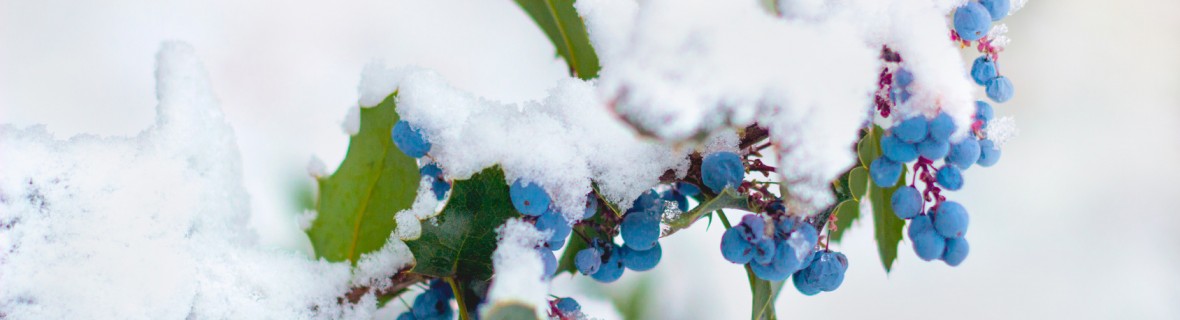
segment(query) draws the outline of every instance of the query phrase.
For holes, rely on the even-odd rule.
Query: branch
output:
[[[374,290],[374,288],[366,286],[352,288],[341,300],[346,300],[350,303],[356,303],[365,295],[372,292],[378,296],[397,295],[404,291],[412,285],[426,281],[430,279],[429,277],[422,275],[408,272],[409,267],[400,271],[390,278],[393,285],[383,289]]]

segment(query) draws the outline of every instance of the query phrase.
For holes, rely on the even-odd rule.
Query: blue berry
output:
[[[935,231],[944,238],[954,238],[963,237],[967,229],[969,220],[967,213],[964,207],[956,202],[948,201],[939,205],[932,219]]]
[[[805,289],[817,289],[821,291],[832,291],[838,288],[842,282],[847,268],[847,259],[841,254],[829,251],[816,253],[816,258],[806,267],[794,274],[798,281],[803,282]],[[800,283],[796,283],[797,289]]]
[[[733,227],[724,232],[721,242],[721,249],[723,257],[727,260],[736,264],[746,264],[752,260],[754,253],[753,245],[744,239],[739,228]]]
[[[993,107],[989,104],[983,101],[976,101],[976,112],[975,119],[980,120],[984,123],[984,126],[994,118],[994,111]]]
[[[650,190],[645,192],[633,201],[632,206],[624,213],[629,214],[633,212],[645,212],[658,214],[663,208],[663,201],[661,196],[654,190]]]
[[[953,191],[961,189],[964,182],[961,171],[956,165],[950,164],[946,164],[936,172],[936,179],[938,184],[947,190]]]
[[[969,252],[969,246],[967,241],[963,238],[951,238],[946,240],[946,250],[942,258],[949,266],[958,266],[967,256]]]
[[[772,261],[776,253],[776,249],[775,242],[770,239],[761,239],[753,242],[754,248],[754,259],[753,263],[768,264]]]
[[[547,246],[552,250],[556,250],[564,246],[567,237],[571,234],[572,228],[564,217],[559,212],[552,210],[548,210],[537,219],[536,226],[541,231],[551,230],[554,232],[547,241]]]
[[[842,253],[829,251],[821,257],[819,261],[825,265],[824,272],[824,276],[821,281],[819,288],[824,291],[830,292],[836,290],[841,285],[848,266],[847,259]]]
[[[904,186],[895,191],[891,198],[891,206],[895,214],[902,219],[910,219],[916,216],[921,212],[923,201],[921,194],[917,189],[911,186]]]
[[[931,161],[942,159],[946,157],[950,149],[950,145],[948,141],[944,140],[940,141],[932,138],[928,138],[918,143],[917,148],[919,155]]]
[[[620,254],[618,254],[621,248],[614,246],[611,251],[607,253],[607,259],[602,264],[597,272],[591,275],[591,278],[604,283],[609,283],[617,280],[621,277],[625,270]]]
[[[657,266],[662,256],[662,251],[661,246],[657,243],[653,248],[641,251],[631,249],[625,246],[621,248],[622,258],[623,263],[626,268],[636,271],[645,271],[650,270]]]
[[[413,316],[412,311],[406,311],[398,316],[395,320],[415,320],[417,319]]]
[[[950,116],[945,113],[940,113],[931,120],[928,127],[929,137],[938,141],[948,141],[951,134],[955,131],[956,127]]]
[[[885,156],[894,161],[901,163],[909,162],[917,159],[918,153],[915,144],[904,142],[894,135],[886,135],[880,139],[880,145]]]
[[[992,18],[987,9],[977,2],[973,1],[969,1],[963,6],[956,9],[953,15],[953,25],[960,38],[966,41],[975,41],[985,36],[991,27]]]
[[[946,158],[946,162],[957,166],[961,169],[966,170],[973,164],[977,162],[980,156],[980,145],[974,136],[969,136],[961,141],[951,145],[950,151]]]
[[[550,278],[556,273],[557,265],[557,260],[553,251],[542,248],[537,248],[536,250],[541,257],[543,264],[543,277],[546,279]]]
[[[791,274],[803,267],[802,263],[806,256],[802,257],[798,253],[788,242],[785,241],[777,246],[775,255],[772,264],[773,267],[786,274]]]
[[[923,116],[915,116],[901,122],[891,129],[892,134],[904,142],[912,144],[922,141],[927,135],[927,131],[928,129],[926,121]]]
[[[716,193],[720,193],[727,187],[737,188],[741,183],[744,177],[744,167],[741,157],[735,153],[729,152],[717,152],[704,157],[701,166],[701,171],[703,183],[711,190]]]
[[[945,249],[945,238],[937,234],[934,229],[933,224],[929,215],[920,215],[911,219],[911,222],[907,233],[914,248],[916,254],[923,260],[928,261],[941,258]]]
[[[801,293],[808,296],[812,296],[822,292],[815,283],[808,281],[805,276],[803,270],[799,270],[793,274],[792,281],[797,290]]]
[[[992,20],[993,21],[998,21],[1006,17],[1009,13],[1011,4],[1009,0],[980,0],[980,4],[987,9]]]
[[[743,238],[748,242],[753,243],[763,240],[767,240],[765,220],[761,216],[753,214],[744,215],[738,226],[742,233]]]
[[[602,263],[602,252],[598,248],[593,247],[580,250],[575,256],[575,266],[583,275],[588,275],[596,273],[599,269]]]
[[[516,210],[525,215],[534,216],[539,216],[545,213],[548,209],[552,199],[540,185],[528,182],[525,182],[521,179],[517,179],[510,187],[510,197]]]
[[[798,251],[804,251],[808,252],[818,243],[818,232],[815,227],[810,224],[800,221],[792,234],[787,239],[790,244]]]
[[[971,70],[971,77],[978,85],[984,85],[989,81],[998,76],[995,63],[985,55],[974,60]]]
[[[913,80],[913,76],[911,72],[904,68],[896,71],[893,76],[893,86],[903,88],[907,87],[911,84]]]
[[[442,200],[450,189],[451,185],[443,177],[441,168],[434,163],[430,163],[423,167],[419,171],[421,176],[425,176],[431,178],[431,189],[438,200]]]
[[[430,285],[429,289],[417,296],[413,302],[411,308],[412,317],[416,319],[424,319],[449,318],[453,316],[453,311],[450,306],[449,301],[452,296],[449,286],[445,286],[445,289],[440,289],[435,285],[441,280],[437,280]]]
[[[558,311],[564,314],[570,314],[575,313],[580,311],[580,304],[576,300],[567,297],[558,299],[555,304]]]
[[[422,158],[431,148],[431,143],[424,138],[420,130],[414,127],[405,121],[398,121],[394,126],[391,133],[392,139],[397,148],[407,155],[414,158]]]
[[[597,198],[593,192],[587,194],[586,205],[583,213],[582,220],[592,219],[598,211],[599,205]]]
[[[625,215],[620,226],[620,232],[625,245],[635,250],[649,250],[657,244],[660,233],[658,215],[645,212],[633,212]]]
[[[870,175],[874,183],[881,187],[891,187],[897,184],[897,183],[900,178],[903,167],[903,165],[887,158],[888,157],[880,157],[870,163]]]
[[[792,274],[785,272],[781,269],[776,267],[772,264],[763,264],[753,261],[749,263],[751,270],[758,278],[769,281],[780,281],[784,280]]]
[[[987,82],[985,91],[988,97],[995,102],[1002,103],[1011,99],[1014,94],[1014,89],[1010,80],[1003,76],[999,76]]]
[[[890,98],[893,103],[899,105],[908,101],[908,100],[912,95],[908,89],[903,88],[894,86],[896,87],[891,88],[889,92]]]
[[[988,139],[979,140],[980,154],[977,164],[984,167],[989,167],[997,163],[1001,155],[1001,150],[995,146],[994,142]]]

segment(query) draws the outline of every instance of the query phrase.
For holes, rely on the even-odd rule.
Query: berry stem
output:
[[[447,277],[446,280],[450,285],[457,303],[460,317],[461,320],[468,320],[470,319],[465,302],[464,295],[460,285],[457,280],[453,277]]]

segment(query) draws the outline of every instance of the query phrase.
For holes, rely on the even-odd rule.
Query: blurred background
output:
[[[850,258],[850,269],[840,290],[807,298],[788,286],[776,303],[783,318],[1028,319],[1180,319],[1180,211],[1174,201],[1180,198],[1180,45],[1180,2],[1164,0],[1034,0],[1007,20],[1013,41],[1001,58],[1001,69],[1018,87],[1014,100],[996,107],[998,116],[1014,116],[1021,133],[1007,145],[998,166],[966,171],[966,188],[949,196],[966,205],[972,216],[970,257],[958,268],[918,259],[905,241],[893,272],[886,275],[877,257],[870,219],[860,219],[837,247]],[[272,1],[34,1],[0,0],[0,122],[24,126],[43,124],[60,139],[77,134],[134,135],[154,122],[154,55],[162,40],[183,40],[193,45],[203,60],[221,105],[238,136],[254,214],[251,222],[264,242],[275,247],[310,250],[293,218],[309,200],[311,184],[303,168],[313,154],[333,168],[343,159],[348,137],[339,126],[348,107],[355,105],[360,71],[371,60],[392,66],[413,64],[435,69],[457,86],[496,101],[515,102],[541,98],[567,69],[543,34],[513,1],[355,1],[339,3]],[[700,225],[663,241],[664,259],[654,271],[627,274],[621,281],[606,285],[564,275],[554,282],[553,294],[578,298],[590,314],[601,318],[734,319],[749,317],[750,296],[743,269],[723,260],[717,247],[722,228]]]

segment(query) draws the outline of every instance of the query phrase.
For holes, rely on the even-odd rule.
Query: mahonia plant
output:
[[[644,17],[673,24],[683,22],[656,13],[678,4],[674,1],[582,1],[562,0],[517,0],[552,42],[576,79],[564,80],[544,101],[514,106],[498,105],[456,90],[432,72],[415,69],[365,71],[380,84],[361,86],[379,97],[362,97],[359,126],[342,165],[332,176],[319,177],[318,215],[308,232],[318,256],[333,261],[351,261],[362,278],[342,303],[373,295],[383,302],[398,298],[410,308],[397,319],[511,318],[581,319],[587,317],[573,298],[548,296],[548,280],[564,272],[606,283],[657,267],[663,256],[660,240],[701,221],[719,220],[726,229],[716,240],[723,258],[746,269],[753,295],[752,319],[774,319],[773,301],[789,278],[797,291],[809,296],[838,290],[851,263],[832,246],[859,217],[861,205],[870,205],[881,264],[891,270],[905,226],[917,257],[957,266],[968,256],[966,207],[945,196],[964,187],[963,170],[996,165],[1008,133],[988,127],[997,120],[991,104],[969,98],[970,82],[984,86],[987,98],[1001,104],[1013,98],[1013,83],[999,72],[998,59],[1007,42],[1005,25],[992,26],[1018,8],[1008,0],[969,0],[952,7],[857,1],[827,10],[866,15],[858,7],[886,6],[893,13],[912,10],[933,18],[910,26],[912,30],[947,30],[943,35],[903,31],[886,40],[818,28],[797,30],[784,21],[812,21],[826,13],[791,1],[750,4],[755,13],[736,9],[721,18],[751,15],[751,24],[724,20],[688,25],[741,34],[745,27],[770,28],[769,36],[729,42],[738,48],[711,47],[708,39],[678,49],[684,56],[654,56],[642,46],[652,31],[632,20]],[[864,62],[864,79],[837,79],[857,91],[833,90],[806,99],[791,95],[812,85],[777,77],[801,65],[768,61],[771,78],[738,80],[728,75],[763,71],[709,69],[709,65],[730,66],[716,51],[780,50],[776,37],[816,41],[819,51],[835,48],[872,54],[838,54],[831,59]],[[972,47],[981,54],[969,66],[921,61]],[[857,101],[838,124],[824,124],[828,102]],[[692,28],[668,27],[667,38],[693,38]],[[700,59],[700,65],[670,65],[662,59]],[[844,140],[821,138],[847,127]],[[733,224],[726,212],[748,212]],[[665,103],[685,108],[662,114]],[[824,42],[828,36],[862,40]],[[665,102],[668,91],[683,98]],[[664,66],[681,72],[664,74]]]

